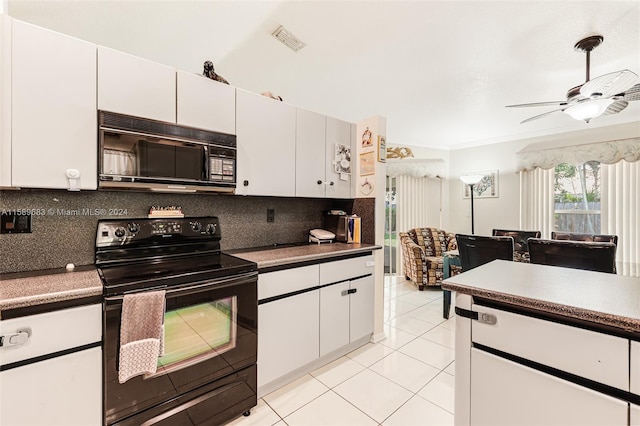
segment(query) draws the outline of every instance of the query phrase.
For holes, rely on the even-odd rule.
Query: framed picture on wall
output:
[[[360,154],[360,176],[374,175],[375,171],[375,161],[374,152],[369,152]]]
[[[469,172],[464,174],[485,175],[474,187],[474,199],[481,198],[493,198],[498,197],[498,177],[499,175],[498,170],[490,170],[492,171]],[[462,183],[463,198],[470,198],[470,186]]]
[[[378,135],[378,162],[386,162],[386,152],[387,154],[386,147],[386,138],[383,136]]]

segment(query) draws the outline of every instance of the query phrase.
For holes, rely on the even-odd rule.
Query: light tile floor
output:
[[[454,334],[455,316],[446,321],[442,316],[442,291],[437,288],[420,291],[402,276],[385,276],[385,329],[386,339],[376,344],[370,343],[261,398],[248,416],[237,419],[229,424],[235,426],[259,425],[296,426],[344,426],[367,425],[400,426],[419,425],[424,426],[453,425],[454,385]]]

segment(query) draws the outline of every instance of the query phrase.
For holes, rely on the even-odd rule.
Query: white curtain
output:
[[[434,191],[434,179],[430,179],[425,177],[416,177],[405,175],[396,176],[396,230],[399,232],[406,232],[412,228],[429,226],[440,227],[440,217],[435,218],[428,213],[435,210],[440,211],[441,201],[441,187],[439,191]],[[396,238],[396,255],[395,270],[396,272],[401,270],[401,250],[399,238]]]
[[[601,164],[602,189],[601,218],[601,234],[614,234],[618,236],[618,244],[616,256],[618,274],[629,276],[640,276],[640,162],[633,162],[621,161],[612,165]]]
[[[554,226],[554,169],[544,169],[537,168],[520,172],[520,229],[530,231],[541,231],[542,238],[549,239]]]

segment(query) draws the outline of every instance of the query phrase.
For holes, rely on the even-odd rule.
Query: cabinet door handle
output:
[[[356,293],[357,291],[357,289],[353,288],[355,289],[351,289],[345,290],[341,292],[342,296],[345,296]]]
[[[0,347],[12,346],[16,346],[25,344],[32,334],[32,330],[29,326],[24,328],[19,329],[14,333],[0,336]]]

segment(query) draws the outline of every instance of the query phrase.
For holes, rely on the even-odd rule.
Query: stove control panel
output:
[[[146,218],[111,221],[106,219],[98,222],[96,241],[96,247],[123,246],[131,244],[142,245],[146,243],[153,245],[157,244],[159,238],[165,241],[171,238],[182,241],[197,241],[201,240],[214,241],[220,241],[220,229],[218,217],[198,217],[196,218],[170,218],[150,219]]]

